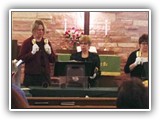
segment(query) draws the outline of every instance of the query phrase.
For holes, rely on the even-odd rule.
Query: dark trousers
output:
[[[45,87],[46,85],[50,85],[50,76],[47,74],[39,74],[33,75],[29,74],[25,74],[23,85],[27,87],[30,86],[41,86]]]
[[[88,82],[89,86],[88,84],[88,87],[97,87],[97,83],[96,79],[89,79]]]

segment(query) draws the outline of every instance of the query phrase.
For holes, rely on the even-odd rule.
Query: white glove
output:
[[[148,58],[146,57],[142,57],[141,59],[142,65],[144,62],[148,62]]]
[[[47,54],[51,54],[51,46],[50,48],[49,44],[45,44],[44,47],[45,50]]]
[[[94,73],[93,76],[88,77],[91,79],[94,79],[97,75],[98,74]]]
[[[18,66],[15,64],[19,61],[15,59],[13,60],[12,61],[12,73],[16,73],[18,70]]]
[[[30,52],[34,55],[38,50],[39,52],[39,46],[36,44],[35,43],[32,47],[32,51]]]
[[[136,66],[140,64],[141,64],[142,61],[141,57],[137,57],[134,63]]]

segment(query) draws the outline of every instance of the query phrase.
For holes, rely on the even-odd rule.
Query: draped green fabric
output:
[[[101,71],[101,75],[106,76],[119,76],[121,74],[120,71],[120,57],[115,55],[99,55],[101,63],[100,64]],[[58,54],[58,61],[69,61],[70,59],[70,54]]]
[[[72,54],[60,54],[59,52],[58,57],[58,61],[69,61],[70,59],[70,55]]]
[[[115,55],[99,55],[101,63],[100,65],[101,67],[100,66],[101,70],[101,75],[106,75],[115,76],[119,76],[120,74],[120,57]]]

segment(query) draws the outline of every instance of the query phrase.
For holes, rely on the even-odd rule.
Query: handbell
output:
[[[33,45],[36,44],[36,39],[33,39],[32,42]]]
[[[48,39],[45,39],[44,42],[46,44],[48,44]]]
[[[137,57],[141,57],[141,51],[137,51],[136,54]]]

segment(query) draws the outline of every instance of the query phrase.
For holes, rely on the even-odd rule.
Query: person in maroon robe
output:
[[[24,41],[21,47],[20,53],[19,54],[18,59],[21,59],[25,64],[24,76],[24,80],[23,85],[27,87],[30,86],[37,86],[50,85],[50,63],[54,63],[55,61],[55,54],[53,51],[50,41],[46,38],[44,38],[45,31],[45,27],[44,23],[40,20],[35,20],[32,27],[32,36],[31,36]]]

